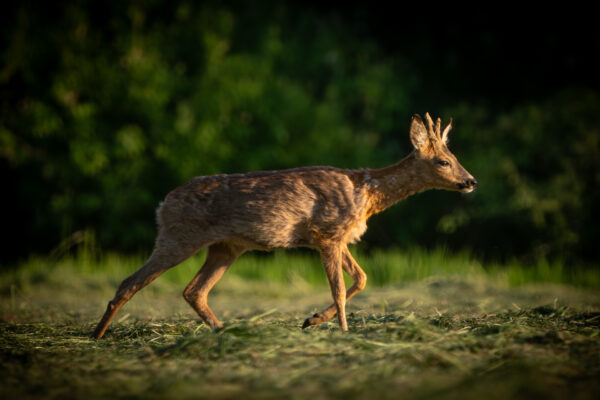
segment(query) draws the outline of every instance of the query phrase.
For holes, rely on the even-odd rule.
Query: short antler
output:
[[[441,119],[439,118],[436,120],[435,125],[429,113],[426,113],[425,115],[427,123],[427,128],[430,139],[435,140],[442,140],[441,129]]]
[[[441,138],[444,143],[447,143],[448,141],[448,134],[452,127],[452,122],[453,122],[452,118],[450,118],[450,122],[448,124],[445,128],[441,135]]]
[[[441,118],[437,118],[435,125],[429,113],[426,113],[425,116],[427,124],[427,129],[429,138],[434,141],[439,140],[447,144],[448,138],[448,134],[451,129],[452,125],[452,118],[448,125],[444,129],[442,133],[441,126]]]
[[[428,112],[425,115],[427,124],[427,128],[430,138],[436,138],[435,132],[434,129],[434,124],[432,119]]]

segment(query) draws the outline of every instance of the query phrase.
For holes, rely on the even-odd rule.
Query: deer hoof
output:
[[[304,329],[312,325],[310,321],[310,318],[307,318],[304,322],[302,326],[302,329]]]
[[[302,329],[304,329],[310,326],[319,324],[324,321],[321,321],[320,319],[321,317],[319,313],[315,313],[312,317],[307,318],[304,322],[302,326]]]
[[[103,336],[95,332],[94,333],[93,332],[91,336],[90,334],[90,338],[95,339],[101,339],[102,337]]]

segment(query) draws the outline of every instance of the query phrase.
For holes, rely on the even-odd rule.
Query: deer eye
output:
[[[443,160],[439,160],[438,162],[437,160],[437,164],[441,166],[446,167],[450,165],[451,164],[447,161]]]

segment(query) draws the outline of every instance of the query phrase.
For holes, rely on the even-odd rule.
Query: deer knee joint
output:
[[[186,301],[191,304],[192,303],[194,302],[194,294],[192,289],[190,288],[186,288],[183,292],[183,296]]]
[[[362,290],[365,288],[367,281],[367,276],[364,272],[362,273],[357,275],[355,283],[358,290]]]
[[[184,290],[183,295],[184,299],[191,305],[195,304],[201,301],[201,297],[198,291],[188,287]]]

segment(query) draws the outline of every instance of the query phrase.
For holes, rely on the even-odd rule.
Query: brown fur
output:
[[[93,334],[97,338],[101,338],[115,314],[135,293],[168,269],[175,266],[201,249],[209,248],[205,264],[184,291],[184,297],[197,312],[204,322],[215,329],[222,326],[207,304],[208,293],[234,261],[247,250],[256,249],[266,250],[303,246],[319,249],[331,289],[334,303],[322,312],[306,320],[303,327],[325,322],[337,314],[341,329],[346,331],[345,302],[366,285],[366,275],[350,254],[347,245],[358,241],[367,228],[366,222],[371,215],[381,212],[401,199],[430,188],[471,191],[477,183],[458,162],[446,146],[450,123],[442,133],[440,119],[435,125],[427,113],[427,128],[419,116],[413,117],[409,134],[416,150],[398,163],[383,169],[348,170],[329,167],[310,167],[279,171],[264,171],[241,174],[196,177],[169,193],[157,212],[159,231],[154,252],[144,265],[122,283]],[[354,284],[347,292],[344,285],[342,269],[353,278]]]

